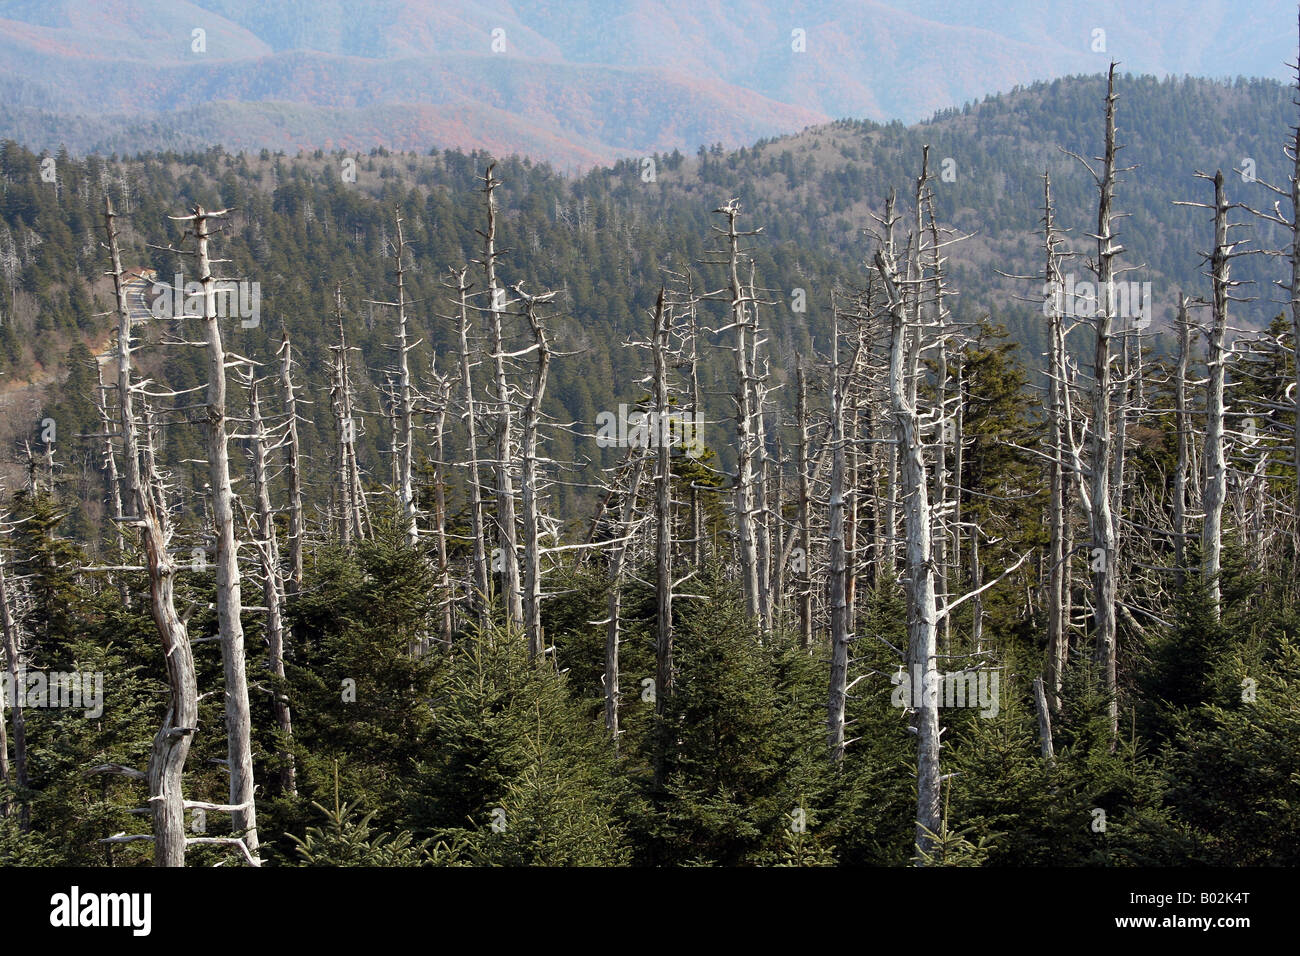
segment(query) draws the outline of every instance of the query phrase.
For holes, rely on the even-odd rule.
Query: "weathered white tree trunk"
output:
[[[1203,494],[1204,519],[1201,543],[1201,579],[1208,592],[1213,616],[1217,619],[1220,612],[1220,582],[1222,539],[1222,517],[1227,485],[1227,469],[1224,428],[1225,410],[1225,373],[1226,359],[1224,347],[1228,315],[1231,252],[1228,237],[1228,205],[1224,189],[1223,175],[1220,170],[1214,177],[1214,212],[1215,244],[1210,259],[1212,287],[1212,323],[1208,336],[1206,395],[1206,433],[1204,455],[1205,479]]]
[[[13,608],[13,597],[5,570],[3,549],[0,549],[0,636],[3,640],[6,667],[14,693],[13,699],[8,701],[13,725],[14,749],[14,769],[17,787],[22,794],[20,798],[20,828],[25,831],[29,828],[29,799],[26,792],[29,785],[27,763],[23,685],[20,681],[20,652],[18,636],[18,623]],[[7,757],[3,775],[5,782],[9,782]],[[0,708],[0,724],[3,724],[3,710]]]
[[[1292,214],[1290,222],[1291,244],[1289,260],[1290,278],[1288,290],[1290,301],[1292,345],[1295,350],[1293,389],[1294,418],[1293,445],[1293,461],[1296,483],[1293,511],[1300,526],[1300,125],[1296,125],[1290,145],[1292,164],[1290,179],[1290,193]],[[1296,91],[1300,94],[1300,57],[1298,57]],[[1300,544],[1300,528],[1295,535]],[[1300,95],[1295,103],[1300,106]]]
[[[828,743],[832,761],[837,763],[843,761],[845,742],[845,719],[850,639],[847,616],[844,489],[845,467],[844,399],[839,368],[839,339],[838,318],[833,309],[832,326],[831,420],[832,459],[829,498],[829,544],[830,556],[829,583],[831,660],[828,707]]]
[[[1181,591],[1186,581],[1186,525],[1187,480],[1189,464],[1190,420],[1187,403],[1187,379],[1190,357],[1191,336],[1186,295],[1179,293],[1177,323],[1179,339],[1179,349],[1175,375],[1175,425],[1177,433],[1177,451],[1174,477],[1173,526],[1175,587]]]
[[[356,452],[356,423],[352,401],[352,392],[347,354],[348,350],[343,319],[341,286],[336,286],[335,297],[339,344],[330,348],[335,354],[331,392],[335,411],[335,421],[338,434],[338,460],[339,472],[337,476],[341,508],[341,538],[345,547],[354,540],[367,538],[367,505]]]
[[[224,211],[209,212],[199,205],[186,220],[192,224],[196,244],[197,266],[203,299],[202,315],[206,330],[209,364],[209,379],[207,397],[209,480],[211,485],[213,528],[216,545],[216,602],[225,687],[230,805],[236,807],[231,817],[237,837],[241,836],[250,853],[256,854],[258,846],[251,740],[251,722],[246,671],[241,595],[228,454],[226,415],[226,363],[209,252],[209,220],[224,215]]]
[[[1110,699],[1108,707],[1112,746],[1118,736],[1118,712],[1116,658],[1117,623],[1116,614],[1118,547],[1110,484],[1113,462],[1111,423],[1111,394],[1112,390],[1111,341],[1114,315],[1113,289],[1114,259],[1121,248],[1114,242],[1112,208],[1115,179],[1116,134],[1115,117],[1114,69],[1113,63],[1109,71],[1107,95],[1104,164],[1099,183],[1097,277],[1098,306],[1094,322],[1095,334],[1091,472],[1091,558],[1096,655]]]
[[[523,412],[521,496],[523,507],[525,562],[524,621],[530,660],[535,660],[545,652],[545,642],[541,617],[542,548],[540,538],[540,478],[538,468],[538,446],[542,403],[547,383],[551,351],[538,307],[554,298],[554,292],[531,296],[524,292],[520,284],[512,287],[522,303],[524,315],[534,338],[537,362],[531,391]]]
[[[305,531],[303,517],[302,478],[296,407],[296,392],[292,377],[293,358],[289,334],[285,329],[278,354],[280,359],[280,380],[285,400],[286,428],[287,477],[289,488],[289,572],[286,582],[287,592],[293,596],[301,590],[303,579],[303,548]]]
[[[799,591],[800,643],[804,649],[811,648],[813,633],[813,599],[810,569],[812,541],[812,501],[810,464],[808,452],[810,437],[808,421],[806,371],[801,359],[797,367],[797,415],[799,434],[798,454],[800,518],[800,564],[796,571]]]
[[[739,275],[740,262],[739,241],[741,236],[754,234],[739,232],[735,226],[739,211],[739,201],[734,200],[714,211],[726,216],[727,228],[723,234],[727,239],[730,318],[730,325],[735,335],[733,350],[737,380],[736,386],[737,474],[735,490],[735,505],[739,564],[746,609],[750,617],[763,629],[758,543],[755,529],[754,422],[752,379],[748,341],[750,299],[741,283]]]
[[[119,404],[126,490],[140,528],[150,581],[150,610],[161,640],[170,693],[169,707],[151,748],[147,774],[156,866],[183,867],[186,849],[183,786],[183,769],[199,717],[195,666],[186,627],[176,611],[174,597],[175,567],[168,548],[171,533],[167,509],[159,506],[151,489],[157,480],[150,469],[142,473],[142,460],[148,468],[152,458],[142,456],[134,410],[134,387],[131,382],[131,321],[112,203],[106,196],[105,217],[115,291],[118,326],[116,344]]]
[[[1036,677],[1033,681],[1033,688],[1035,700],[1035,706],[1038,722],[1041,756],[1049,767],[1054,765],[1054,748],[1049,707],[1042,678]]]
[[[413,482],[413,457],[414,453],[413,422],[414,401],[407,353],[416,346],[408,343],[404,274],[405,245],[402,220],[399,213],[396,220],[397,241],[394,250],[398,296],[396,304],[398,317],[397,334],[397,388],[395,412],[397,417],[398,437],[397,457],[399,498],[406,521],[406,538],[408,546],[417,547],[419,538],[417,510]]]
[[[771,630],[771,536],[770,531],[771,511],[769,505],[768,481],[769,473],[764,409],[766,392],[764,382],[766,375],[759,375],[759,347],[764,344],[758,319],[758,300],[754,276],[755,266],[751,258],[748,294],[750,308],[746,313],[752,320],[750,344],[749,375],[750,404],[753,414],[753,471],[755,480],[754,495],[755,512],[758,517],[754,527],[757,558],[758,601],[760,629],[764,633]]]
[[[269,652],[269,667],[278,684],[283,686],[285,679],[284,655],[285,627],[283,619],[283,579],[269,487],[267,433],[261,413],[257,379],[251,378],[248,391],[249,412],[252,431],[252,464],[254,491],[257,503],[257,517],[258,549],[261,560],[263,579],[263,602],[266,608],[265,634]],[[280,733],[286,742],[293,739],[290,703],[279,685],[273,693],[273,710]],[[280,787],[285,794],[296,795],[296,769],[292,752],[283,746],[277,756],[280,763]]]
[[[889,391],[896,446],[901,463],[905,533],[907,545],[908,648],[909,680],[918,672],[923,676],[921,700],[911,702],[917,713],[917,816],[916,843],[919,855],[928,853],[940,828],[940,735],[937,690],[938,677],[936,650],[937,611],[934,572],[931,555],[932,527],[919,418],[907,385],[906,308],[899,291],[894,267],[878,250],[874,260],[886,289],[891,317]]]
[[[1066,504],[1068,481],[1065,447],[1068,437],[1065,426],[1066,351],[1063,317],[1056,298],[1061,288],[1060,255],[1057,248],[1058,238],[1054,227],[1050,175],[1044,173],[1045,305],[1048,312],[1049,370],[1047,389],[1047,407],[1051,445],[1049,523],[1048,626],[1047,692],[1052,711],[1060,711],[1063,679],[1069,652],[1070,595],[1068,573],[1071,556],[1067,547],[1068,523]]]
[[[442,593],[441,612],[442,641],[445,647],[451,647],[453,635],[452,592],[448,552],[446,485],[445,431],[453,384],[451,378],[438,374],[435,366],[434,370],[436,391],[433,427],[435,501],[435,548],[438,562],[440,589]]]
[[[609,565],[608,618],[606,625],[604,688],[605,702],[604,706],[605,724],[617,750],[619,742],[620,662],[622,584],[629,539],[632,533],[638,494],[646,457],[638,449],[634,448],[629,451],[632,469],[624,495],[619,522],[616,529],[617,538],[610,553]]]
[[[122,505],[121,482],[117,466],[113,443],[113,425],[105,393],[112,386],[105,386],[103,379],[103,367],[97,358],[95,364],[97,379],[97,388],[95,404],[101,427],[104,441],[103,458],[106,481],[107,500],[114,525],[117,549],[119,553],[126,551],[126,542],[120,522],[122,515]],[[130,593],[123,583],[120,590],[124,606],[130,606]]]
[[[655,308],[652,344],[654,371],[654,402],[656,413],[655,430],[658,440],[655,480],[656,496],[655,512],[656,522],[656,634],[657,660],[671,662],[674,635],[672,613],[673,603],[671,497],[671,464],[672,448],[665,422],[670,411],[668,389],[668,353],[672,319],[664,304],[664,291],[661,287]],[[671,674],[667,674],[668,684],[671,690]]]
[[[484,240],[483,266],[489,303],[497,410],[496,461],[496,492],[498,539],[504,577],[503,588],[508,622],[512,628],[523,631],[524,626],[524,609],[517,549],[516,516],[516,497],[511,470],[513,466],[513,406],[505,365],[505,348],[502,321],[505,304],[505,288],[498,286],[496,275],[496,202],[494,189],[502,183],[493,177],[494,164],[489,166],[483,178],[487,218],[486,231],[481,234]]]
[[[690,395],[690,412],[693,422],[698,422],[702,412],[702,404],[698,370],[698,310],[693,288],[688,285],[688,300],[689,320],[686,334],[688,338],[685,360],[688,371]],[[689,501],[691,528],[691,546],[690,551],[692,567],[699,568],[703,560],[704,518],[699,489],[692,480]],[[693,434],[698,447],[702,448],[703,436],[698,428]]]
[[[469,286],[466,269],[461,269],[455,276],[458,307],[458,328],[461,389],[467,438],[467,461],[471,510],[471,519],[473,575],[477,590],[474,606],[478,609],[480,626],[487,626],[492,596],[492,585],[484,527],[483,489],[479,465],[476,414],[469,343]]]

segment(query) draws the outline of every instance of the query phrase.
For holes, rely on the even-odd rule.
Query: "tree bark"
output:
[[[142,456],[134,412],[134,393],[131,381],[131,322],[112,201],[105,197],[105,220],[112,265],[118,325],[116,345],[119,402],[126,490],[140,525],[150,584],[150,610],[161,641],[170,694],[169,704],[162,724],[152,743],[147,774],[156,866],[183,867],[186,849],[184,815],[183,770],[199,715],[195,666],[186,627],[175,610],[174,591],[175,566],[167,548],[171,535],[168,511],[158,505],[152,490],[156,483],[151,456]]]
[[[907,548],[908,645],[909,681],[918,671],[922,676],[921,701],[912,701],[917,713],[917,812],[916,843],[919,861],[933,846],[933,837],[940,831],[940,733],[938,713],[936,639],[937,613],[934,570],[931,554],[932,529],[923,449],[920,437],[919,417],[907,385],[906,308],[899,291],[893,265],[877,250],[875,262],[886,289],[891,317],[889,391],[896,446],[900,460]]]
[[[471,525],[473,540],[473,574],[478,593],[474,605],[478,609],[480,626],[484,628],[488,624],[492,593],[492,584],[485,537],[483,497],[478,453],[476,423],[476,405],[474,397],[469,342],[469,309],[468,298],[470,287],[466,280],[468,270],[462,269],[455,275],[458,300],[458,324],[460,371],[467,436],[467,449],[471,506]]]
[[[286,589],[289,595],[295,595],[301,590],[303,579],[303,549],[304,537],[303,504],[299,440],[297,426],[296,393],[292,378],[292,349],[288,333],[285,329],[278,354],[280,359],[280,380],[284,394],[285,410],[287,420],[286,433],[287,475],[289,486],[289,572],[286,582]]]
[[[228,454],[226,416],[226,360],[215,300],[215,283],[209,256],[209,221],[225,212],[209,212],[198,205],[190,217],[196,242],[197,267],[203,292],[203,318],[206,330],[209,364],[209,379],[207,397],[209,479],[211,485],[213,528],[216,545],[216,605],[224,671],[230,805],[240,808],[231,812],[235,833],[243,838],[250,853],[256,854],[258,846],[251,740],[251,723],[245,659],[241,589],[238,566]]]
[[[1225,364],[1224,342],[1227,329],[1230,273],[1230,251],[1228,243],[1227,203],[1222,172],[1218,170],[1214,178],[1215,202],[1214,212],[1215,244],[1211,257],[1212,303],[1212,323],[1208,339],[1206,394],[1206,415],[1207,423],[1204,454],[1205,480],[1203,491],[1204,522],[1202,528],[1201,579],[1207,590],[1213,617],[1218,620],[1220,612],[1220,581],[1222,538],[1222,514],[1226,498],[1227,472],[1224,429],[1225,409]]]
[[[265,634],[269,651],[269,667],[278,684],[273,694],[273,710],[279,731],[284,741],[291,741],[293,736],[290,704],[282,689],[285,681],[284,653],[285,629],[283,618],[283,583],[274,517],[269,488],[267,435],[261,412],[256,378],[249,382],[249,415],[253,431],[252,456],[254,491],[257,503],[258,547],[263,572],[263,602],[266,607]],[[296,796],[296,770],[293,755],[287,746],[282,746],[277,756],[280,764],[280,784],[282,792]]]
[[[541,618],[541,604],[542,550],[540,540],[540,524],[538,451],[541,405],[546,388],[551,357],[551,351],[538,307],[552,298],[553,292],[531,297],[524,292],[521,285],[516,285],[513,289],[519,298],[536,346],[537,361],[531,393],[525,406],[523,417],[521,490],[523,509],[525,560],[524,622],[530,660],[535,660],[546,651]]]

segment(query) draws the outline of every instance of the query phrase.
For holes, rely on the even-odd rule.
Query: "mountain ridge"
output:
[[[728,148],[840,118],[913,121],[1036,81],[1103,71],[1112,57],[1133,74],[1285,77],[1295,8],[1274,0],[1234,13],[1220,0],[1094,4],[1087,9],[1015,1],[991,10],[961,2],[936,11],[911,0],[807,0],[779,12],[758,7],[739,12],[711,0],[639,0],[626,4],[578,0],[559,9],[540,0],[449,0],[430,10],[411,0],[383,0],[360,15],[343,2],[258,4],[249,0],[18,1],[0,8],[0,88],[6,91],[0,135],[48,148],[100,149],[129,124],[139,150],[173,147],[165,132],[192,111],[219,101],[244,107],[194,116],[178,130],[187,145],[222,143],[247,148],[322,148],[345,143],[361,149],[491,148],[583,169],[635,156],[720,142]],[[293,139],[258,120],[272,112],[296,115]],[[1105,30],[1104,49],[1095,50],[1094,30]]]

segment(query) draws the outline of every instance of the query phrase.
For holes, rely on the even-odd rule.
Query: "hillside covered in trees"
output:
[[[1291,864],[1300,863],[1298,306],[1283,287],[1298,282],[1293,91],[1272,82],[1161,81],[1115,75],[1045,83],[910,127],[843,122],[740,150],[652,156],[568,180],[543,164],[476,153],[46,155],[0,144],[0,436],[7,450],[0,598],[6,701],[0,747],[0,860],[24,865],[996,865]]]

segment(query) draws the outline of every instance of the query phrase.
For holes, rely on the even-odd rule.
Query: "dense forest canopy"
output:
[[[1299,860],[1296,317],[1282,283],[1293,281],[1293,91],[1269,81],[1214,82],[1115,76],[1044,83],[909,127],[844,121],[738,151],[653,156],[569,179],[542,164],[472,153],[47,155],[0,143],[0,436],[10,450],[0,580],[7,700],[0,859],[27,864],[259,863],[288,864],[1296,864]],[[176,276],[199,287],[192,316],[157,311]],[[213,295],[215,277],[236,282],[232,300]]]

